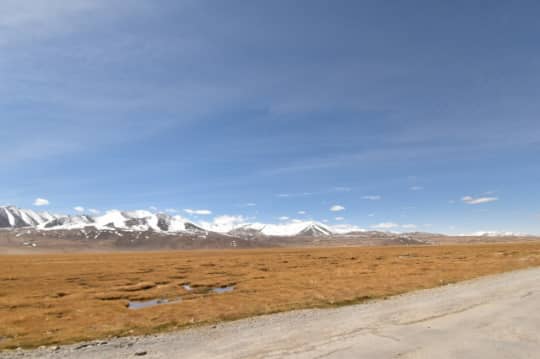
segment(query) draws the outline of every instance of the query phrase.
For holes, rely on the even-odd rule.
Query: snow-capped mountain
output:
[[[38,225],[38,228],[51,229],[56,229],[60,228],[65,229],[79,229],[91,225],[95,222],[93,218],[89,216],[83,215],[77,216],[65,216],[59,217]]]
[[[330,236],[334,233],[330,229],[321,223],[310,221],[292,221],[278,224],[267,224],[259,223],[243,224],[228,232],[230,235],[247,236],[254,236],[258,235],[271,236]]]
[[[63,230],[82,229],[88,227],[92,227],[98,230],[116,230],[145,231],[166,232],[175,233],[180,232],[201,233],[206,232],[204,229],[179,216],[172,216],[161,213],[154,213],[147,211],[125,211],[111,210],[100,216],[78,215],[52,215],[46,212],[38,213],[31,210],[20,209],[14,206],[7,206],[5,207],[0,207],[0,228],[35,228],[39,230]]]
[[[302,230],[299,234],[299,235],[310,236],[318,237],[323,236],[330,236],[333,234],[329,229],[322,225],[315,223],[313,223],[308,226]]]
[[[178,215],[174,216],[163,213],[154,213],[146,210],[128,211],[111,210],[102,215],[93,216],[87,215],[53,215],[46,213],[37,213],[31,210],[24,210],[11,206],[6,207],[0,207],[0,228],[22,228],[26,227],[46,231],[69,230],[91,228],[101,231],[109,231],[114,230],[140,232],[149,231],[161,233],[180,233],[205,234],[211,231],[245,238],[263,236],[303,236],[316,237],[333,235],[333,231],[328,227],[318,222],[294,220],[277,224],[251,223],[236,223],[230,226],[205,222],[201,225],[196,224]]]
[[[469,234],[461,234],[458,236],[475,236],[494,237],[510,237],[529,236],[528,234],[516,232],[493,231],[492,231],[479,231]]]
[[[154,213],[142,210],[136,211],[125,211],[111,210],[100,216],[93,217],[85,215],[62,217],[38,226],[39,229],[52,229],[56,230],[63,229],[79,229],[87,227],[93,227],[99,230],[116,230],[139,231],[148,231],[174,233],[182,232],[199,233],[205,232],[205,230],[194,224],[179,216],[172,216],[162,213]]]
[[[20,209],[14,206],[6,206],[4,207],[0,207],[0,228],[11,228],[32,227],[36,227],[45,223],[56,219],[58,217],[45,212],[38,213],[31,210],[26,210]]]

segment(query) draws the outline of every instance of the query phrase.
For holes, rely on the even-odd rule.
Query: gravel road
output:
[[[44,348],[32,351],[19,350],[0,354],[0,358],[81,358],[88,359],[129,358],[378,358],[538,358],[540,351],[540,267],[492,276],[429,290],[420,291],[379,301],[334,309],[297,311],[248,319],[168,334],[140,337],[115,338],[104,342],[84,343],[57,348]]]

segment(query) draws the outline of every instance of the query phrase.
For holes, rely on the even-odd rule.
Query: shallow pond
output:
[[[235,287],[236,286],[227,286],[223,287],[219,287],[213,288],[213,292],[220,294],[234,291]]]
[[[177,303],[181,301],[181,297],[173,300],[164,299],[158,298],[160,299],[155,299],[144,301],[129,301],[128,306],[128,308],[134,310],[146,308],[160,305]]]

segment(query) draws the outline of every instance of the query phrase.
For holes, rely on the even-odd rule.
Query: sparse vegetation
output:
[[[518,244],[466,245],[407,247],[370,247],[238,250],[232,251],[202,251],[90,254],[27,255],[0,256],[0,348],[31,347],[116,336],[172,330],[188,326],[301,308],[334,306],[355,303],[414,290],[433,287],[489,274],[540,265],[540,243]],[[127,309],[128,302],[160,298],[172,300],[181,297],[181,302],[137,310]],[[210,289],[232,285],[235,291],[219,294]]]

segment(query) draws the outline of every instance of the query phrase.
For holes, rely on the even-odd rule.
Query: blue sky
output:
[[[232,215],[265,222],[280,222],[279,217],[325,220],[330,224],[349,223],[360,227],[464,233],[486,230],[540,233],[540,48],[538,44],[540,4],[534,1],[203,1],[171,1],[37,0],[24,2],[7,0],[0,3],[0,202],[30,209],[38,197],[50,203],[38,208],[56,212],[73,212],[76,206],[103,211],[109,209],[174,209],[190,217],[183,209],[208,210],[213,214],[197,216],[210,220],[215,216]],[[340,211],[330,211],[335,204],[345,208]]]

